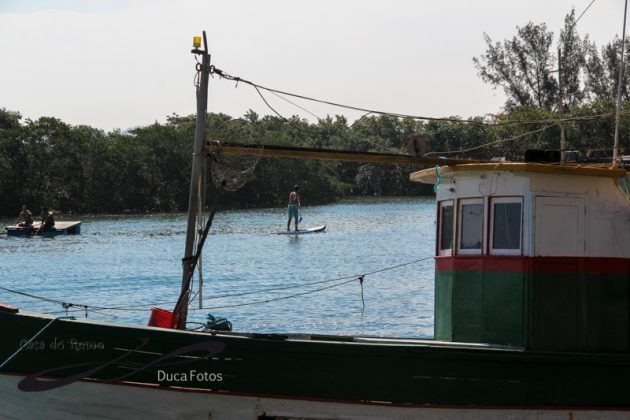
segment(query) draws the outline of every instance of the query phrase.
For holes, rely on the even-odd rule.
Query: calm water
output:
[[[389,199],[355,201],[303,209],[302,228],[327,224],[326,232],[297,237],[271,234],[286,227],[285,209],[265,209],[221,212],[217,214],[203,254],[204,309],[191,312],[189,322],[204,322],[207,313],[228,318],[236,331],[259,332],[312,332],[338,334],[360,334],[413,337],[431,337],[433,333],[433,263],[435,210],[433,199]],[[149,316],[148,308],[138,306],[161,303],[164,308],[171,310],[179,292],[186,221],[184,214],[133,217],[83,218],[82,235],[50,238],[11,238],[0,234],[0,286],[65,302],[88,305],[89,318],[129,323],[146,324]],[[428,259],[366,276],[363,284],[365,309],[362,309],[361,288],[358,280],[315,293],[265,303],[228,307],[279,298],[341,283],[347,279],[282,290],[264,291],[268,289],[361,275],[422,259]],[[61,304],[46,302],[0,290],[0,301],[28,310],[64,314]],[[94,307],[125,306],[132,310],[98,310]],[[256,292],[248,295],[217,298],[222,295]],[[199,308],[196,300],[191,308]]]

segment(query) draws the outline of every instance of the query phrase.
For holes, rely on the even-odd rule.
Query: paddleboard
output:
[[[288,235],[297,234],[304,234],[321,232],[325,230],[326,229],[326,225],[322,225],[322,226],[304,229],[300,229],[296,231],[294,230],[277,232],[277,234],[290,234]]]

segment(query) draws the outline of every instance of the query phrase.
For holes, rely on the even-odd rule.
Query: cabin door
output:
[[[536,196],[535,201],[535,219],[534,256],[564,256],[577,257],[584,256],[585,250],[584,234],[585,228],[585,199],[578,197],[556,197]]]
[[[558,351],[575,351],[579,346],[581,287],[581,266],[579,257],[584,256],[585,215],[585,199],[578,197],[559,197],[537,196],[535,199],[534,258],[530,266],[530,345],[532,349]]]

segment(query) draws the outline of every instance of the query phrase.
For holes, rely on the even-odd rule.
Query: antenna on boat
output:
[[[613,168],[617,167],[618,163],[619,143],[619,127],[621,103],[621,97],[622,85],[624,78],[624,71],[625,67],[624,62],[625,42],[627,9],[628,1],[626,0],[624,8],[623,27],[621,47],[620,72],[619,73],[618,89],[616,101],[616,107],[615,128],[613,152],[612,165]]]
[[[201,37],[197,36],[193,37],[193,49],[191,53],[201,56],[202,60],[196,64],[198,82],[196,94],[197,100],[197,111],[193,160],[192,164],[186,239],[184,256],[182,260],[183,272],[180,296],[173,312],[178,318],[177,329],[185,329],[188,310],[188,302],[190,291],[190,285],[194,267],[193,249],[197,231],[199,210],[200,206],[199,191],[203,184],[201,178],[205,162],[204,139],[206,120],[209,75],[212,71],[205,30],[203,32],[203,51],[201,48]]]
[[[558,107],[559,117],[560,139],[560,164],[564,163],[566,158],[566,149],[565,128],[563,120],[564,116],[564,100],[563,95],[562,72],[562,34],[560,34],[558,50]],[[595,1],[596,0],[592,0],[568,29],[565,36],[570,37],[574,28],[582,17]]]
[[[560,131],[560,162],[561,164],[565,162],[565,152],[566,146],[565,133],[565,129],[563,121],[564,115],[563,85],[562,82],[562,53],[560,45],[558,49],[558,109],[560,121],[559,125]]]

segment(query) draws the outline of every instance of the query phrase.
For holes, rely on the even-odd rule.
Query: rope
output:
[[[433,188],[434,193],[437,193],[439,185],[440,185],[441,181],[441,177],[439,173],[439,165],[436,165],[435,167],[436,181]]]
[[[485,125],[487,124],[480,121],[470,120],[464,120],[452,118],[441,118],[427,117],[405,114],[388,112],[375,110],[337,103],[305,96],[263,86],[242,78],[230,75],[228,73],[217,68],[214,68],[214,73],[227,80],[245,83],[253,87],[257,90],[262,89],[273,93],[280,94],[297,98],[329,105],[352,110],[374,114],[391,116],[401,118],[408,118],[432,121],[465,122],[474,123],[481,125]],[[279,113],[270,107],[277,115]]]
[[[363,284],[364,280],[364,276],[360,276],[358,279],[360,284],[361,290],[361,296],[362,304],[362,308],[365,309],[364,293]]]
[[[20,291],[0,286],[0,290],[3,290],[12,293],[28,297],[33,299],[55,304],[61,305],[66,314],[67,315],[71,307],[79,307],[81,311],[85,311],[85,317],[88,318],[88,305],[78,304],[71,303],[49,298]],[[71,311],[75,312],[76,310]]]
[[[309,114],[315,118],[319,121],[323,120],[317,115],[307,109],[284,97],[274,92],[272,92],[275,96],[289,103],[305,112]]]
[[[234,297],[240,297],[254,294],[271,292],[272,291],[277,291],[303,287],[314,285],[334,282],[343,280],[352,279],[353,282],[358,277],[376,274],[378,273],[395,269],[408,265],[434,258],[431,256],[393,266],[388,267],[359,275],[350,275],[341,277],[310,282],[270,288],[254,291],[220,295],[207,298],[207,300]],[[347,284],[344,282],[337,285]]]
[[[3,290],[12,293],[28,297],[39,300],[45,301],[51,303],[60,304],[64,306],[65,302],[61,301],[32,294],[20,291],[15,290],[0,286],[0,290]]]
[[[56,321],[62,317],[56,317],[51,320],[40,330],[25,343],[19,348],[3,362],[0,366],[0,371],[6,365],[14,358],[25,348],[29,345],[40,335],[49,327]],[[71,317],[63,317],[66,318],[73,318]]]
[[[201,308],[204,310],[222,309],[229,308],[248,306],[273,302],[292,298],[306,295],[314,293],[344,285],[351,282],[355,282],[355,278],[347,281],[313,290],[286,296],[270,299],[250,302],[238,304],[218,306],[206,308]],[[192,310],[198,310],[197,308]]]
[[[430,256],[368,272],[361,274],[340,277],[297,284],[273,287],[270,288],[246,292],[217,295],[204,298],[203,301],[232,297],[239,297],[257,294],[262,294],[274,291],[285,290],[341,281],[348,280],[328,287],[271,300],[260,301],[260,303],[264,303],[308,294],[349,283],[359,278],[403,267],[409,265],[428,260],[434,257]],[[140,304],[131,306],[116,306],[106,307],[93,305],[89,305],[91,311],[94,312],[107,310],[112,311],[145,311],[151,307],[169,305],[177,303],[173,301],[164,302]],[[68,310],[71,306],[76,307],[83,307],[87,311],[88,305],[77,304],[69,304],[61,301],[6,288],[0,286],[0,289],[9,292],[52,303],[64,305],[69,305]],[[214,309],[218,307],[200,308],[194,310],[205,309]],[[234,306],[245,306],[253,303],[248,303]],[[79,309],[69,311],[72,312],[78,311]]]
[[[314,102],[320,103],[351,110],[398,118],[409,118],[418,120],[474,124],[484,126],[498,126],[528,124],[557,124],[565,122],[596,119],[610,117],[615,115],[615,113],[606,113],[584,116],[570,117],[554,119],[530,120],[515,120],[492,123],[471,119],[430,117],[375,110],[349,105],[334,102],[315,98],[263,86],[240,77],[234,76],[220,69],[213,67],[213,72],[227,80],[245,83],[255,88],[263,100],[272,111],[282,119],[286,121],[287,119],[278,113],[265,99],[261,94],[260,89],[276,94],[280,94]],[[626,112],[621,113],[625,115],[630,114],[627,110]]]
[[[486,143],[470,148],[466,149],[462,149],[450,151],[432,152],[427,153],[423,156],[428,156],[436,154],[445,155],[447,154],[464,153],[479,149],[493,145],[510,141],[518,139],[524,137],[528,135],[535,134],[546,130],[559,124],[560,123],[554,123],[542,128],[524,133],[515,136]]]
[[[223,309],[228,308],[248,306],[273,302],[315,293],[337,287],[359,280],[362,292],[362,301],[363,299],[363,283],[365,276],[375,274],[408,265],[414,263],[433,258],[434,257],[428,257],[421,259],[378,270],[377,270],[359,275],[344,277],[338,279],[309,283],[313,284],[340,280],[352,277],[350,280],[343,281],[332,285],[295,294],[269,299],[255,301],[238,304],[227,305],[204,308],[204,310]],[[258,293],[258,292],[249,292],[246,294]],[[296,286],[288,286],[291,287],[298,287]],[[365,305],[364,300],[362,305]]]
[[[304,283],[274,287],[253,291],[216,295],[202,299],[205,301],[225,298],[246,296],[256,294],[261,294],[276,291],[285,290],[338,281],[357,278],[360,275],[351,275],[347,276]],[[162,306],[176,303],[172,301],[167,302],[151,303],[129,306],[101,307],[95,306],[91,306],[92,310],[95,308],[101,310],[139,311],[144,311],[148,308],[156,306]],[[397,268],[434,258],[431,256],[396,265],[370,272],[364,273],[363,276],[370,275]]]

